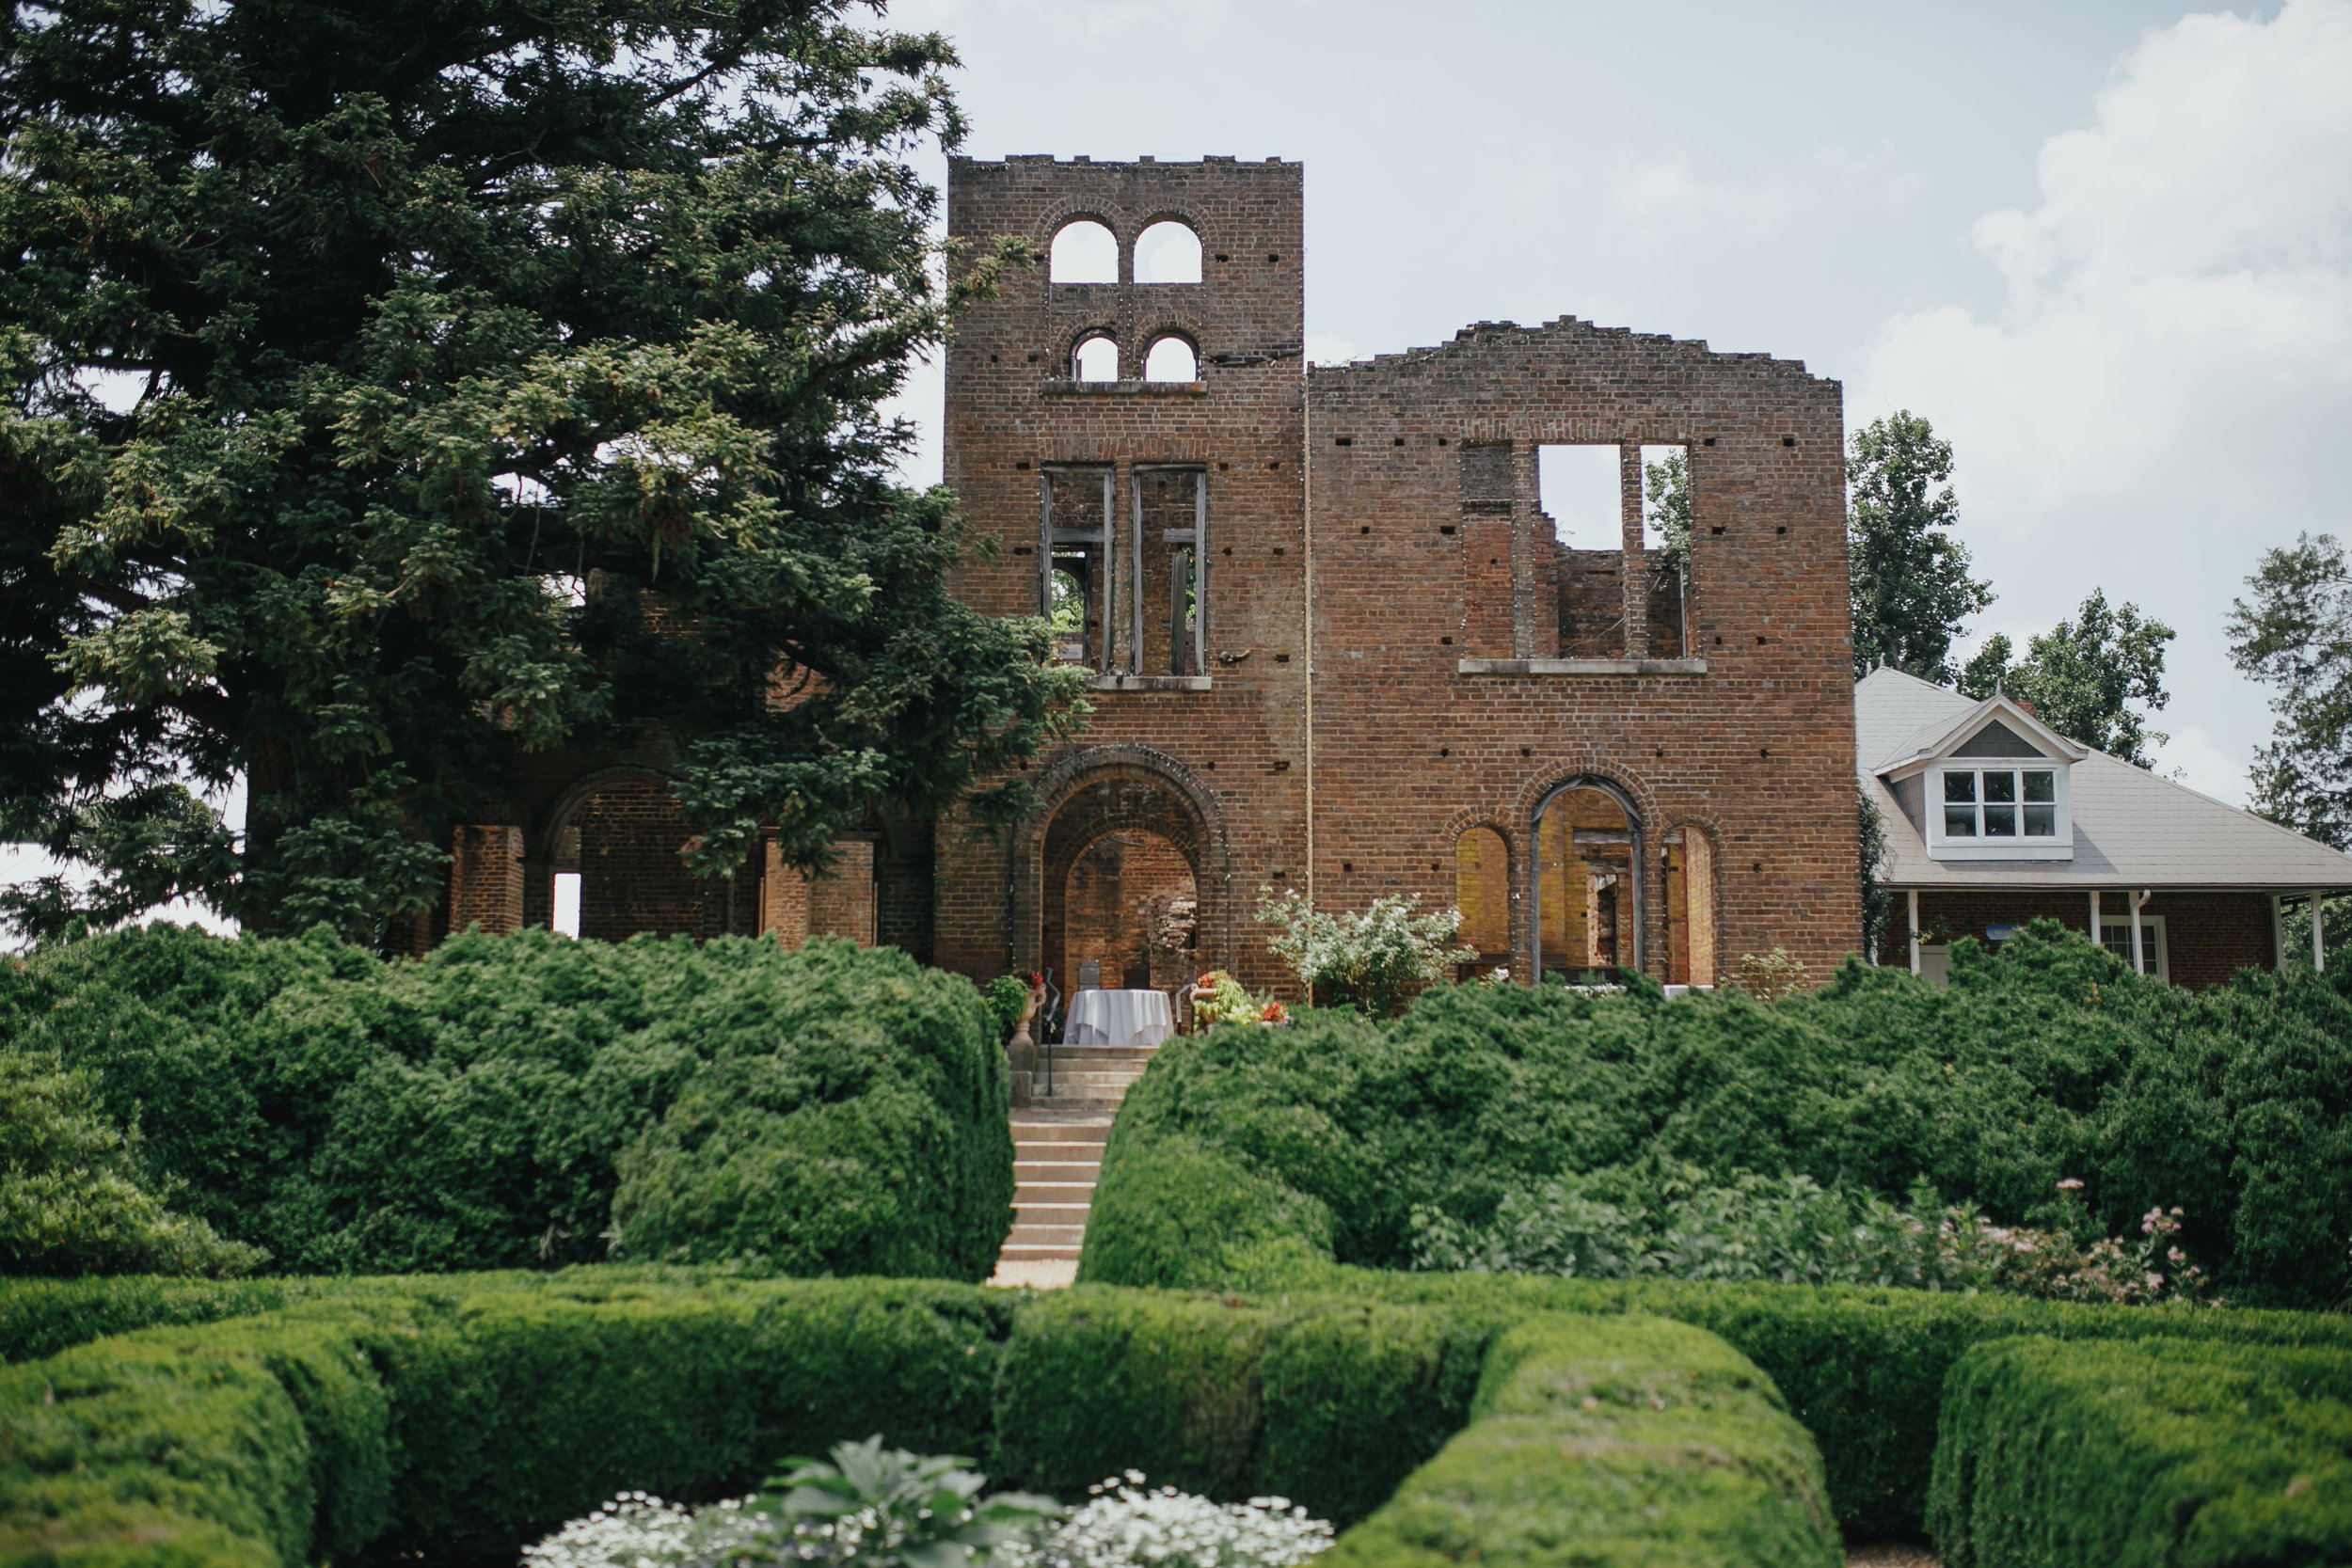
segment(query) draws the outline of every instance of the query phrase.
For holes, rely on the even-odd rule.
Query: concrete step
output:
[[[1030,1161],[1017,1158],[1013,1168],[1017,1184],[1034,1181],[1062,1181],[1082,1182],[1089,1186],[1095,1184],[1100,1169],[1100,1161]]]
[[[1104,1143],[1053,1139],[1014,1139],[1016,1158],[1041,1159],[1061,1159],[1099,1161],[1105,1148]]]
[[[1052,1182],[1018,1183],[1013,1202],[1017,1208],[1036,1204],[1051,1204],[1073,1203],[1085,1206],[1089,1204],[1097,1184],[1091,1181],[1050,1181]]]
[[[1076,1088],[1115,1088],[1122,1090],[1138,1081],[1142,1075],[1140,1071],[1112,1067],[1089,1067],[1082,1069],[1058,1069],[1051,1080],[1055,1098]]]
[[[1043,1245],[1008,1243],[1000,1251],[1000,1261],[1010,1262],[1054,1260],[1076,1261],[1081,1252],[1076,1245]]]
[[[1037,1224],[1016,1223],[1008,1239],[1007,1246],[1025,1245],[1059,1245],[1074,1249],[1083,1243],[1084,1224]]]
[[[1106,1141],[1112,1118],[1105,1117],[1098,1119],[1077,1120],[1012,1120],[1009,1126],[1015,1143],[1044,1142],[1091,1143],[1098,1146]]]
[[[1083,1230],[1090,1206],[1084,1202],[1073,1203],[1016,1203],[1016,1228],[1034,1226],[1066,1226]]]

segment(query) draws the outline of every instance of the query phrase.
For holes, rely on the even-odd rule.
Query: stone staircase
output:
[[[1073,1282],[1108,1129],[1126,1089],[1141,1076],[1154,1047],[1054,1047],[1054,1094],[1045,1095],[1041,1062],[1035,1103],[1011,1113],[1010,1127],[1015,1146],[1015,1224],[1002,1250],[993,1284],[1057,1287]]]

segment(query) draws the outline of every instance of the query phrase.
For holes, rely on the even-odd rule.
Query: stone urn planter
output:
[[[1009,1073],[1010,1104],[1017,1109],[1031,1105],[1037,1061],[1037,1046],[1031,1035],[1031,1022],[1044,1003],[1044,985],[1042,975],[1033,974],[1026,976],[1029,989],[1025,1004],[1007,1046]]]

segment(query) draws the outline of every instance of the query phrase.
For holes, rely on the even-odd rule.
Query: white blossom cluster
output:
[[[1168,1486],[1147,1491],[1143,1473],[1131,1470],[1090,1488],[1092,1499],[1039,1540],[999,1546],[992,1560],[1008,1568],[1295,1568],[1327,1548],[1333,1541],[1332,1526],[1279,1497],[1253,1497],[1246,1504],[1223,1504]]]
[[[731,1498],[692,1511],[641,1491],[621,1494],[585,1517],[568,1522],[559,1532],[522,1549],[522,1568],[691,1568],[698,1564],[743,1560],[802,1560],[834,1555],[831,1541],[810,1539],[803,1529],[782,1538],[771,1517],[743,1511],[741,1500]],[[856,1515],[852,1516],[848,1533],[853,1548]],[[818,1533],[829,1537],[835,1532],[827,1526]]]

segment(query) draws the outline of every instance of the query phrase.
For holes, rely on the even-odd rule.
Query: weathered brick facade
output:
[[[1563,320],[1536,328],[1481,323],[1448,344],[1338,368],[1304,366],[1303,173],[1294,163],[1104,164],[1037,157],[951,165],[950,234],[976,245],[1017,234],[1045,251],[1063,223],[1090,217],[1119,236],[1121,282],[1057,285],[1031,268],[966,317],[946,356],[946,468],[967,515],[1001,546],[965,570],[961,592],[992,612],[1038,613],[1045,605],[1041,553],[1099,526],[1109,474],[1111,633],[1088,729],[1030,769],[1047,808],[1007,845],[976,844],[961,823],[943,823],[937,841],[936,961],[977,975],[1042,965],[1054,881],[1104,832],[1155,832],[1187,857],[1200,885],[1200,962],[1228,964],[1253,985],[1284,988],[1249,911],[1261,888],[1309,888],[1323,908],[1359,908],[1391,891],[1443,906],[1475,887],[1482,948],[1502,934],[1521,974],[1533,967],[1538,813],[1558,840],[1542,924],[1547,963],[1613,952],[1663,978],[1708,980],[1740,953],[1783,946],[1820,969],[1858,943],[1852,709],[1842,505],[1841,391],[1797,364]],[[1621,447],[1626,548],[1565,550],[1537,505],[1536,447],[1556,441]],[[1207,663],[1181,673],[1158,551],[1193,518],[1165,501],[1170,474],[1200,476]],[[1688,586],[1642,543],[1640,447],[1687,447],[1694,514]],[[1200,283],[1134,283],[1135,238],[1164,217],[1188,223],[1203,242]],[[1197,347],[1200,382],[1136,380],[1152,341],[1173,332]],[[1079,341],[1104,333],[1120,343],[1122,380],[1078,384],[1067,367]],[[1100,562],[1071,559],[1100,599]]]
[[[1858,942],[1853,718],[1843,528],[1841,390],[1796,363],[1576,323],[1477,325],[1444,345],[1311,371],[1304,362],[1303,169],[1282,161],[1104,164],[1036,157],[951,164],[949,232],[974,247],[1019,235],[1045,252],[1064,223],[1094,219],[1119,239],[1119,281],[1055,284],[1043,267],[1016,270],[962,321],[946,355],[945,478],[997,549],[962,566],[958,593],[990,613],[1044,612],[1056,567],[1081,608],[1067,654],[1097,671],[1087,726],[1026,769],[1044,808],[1000,841],[956,816],[927,824],[878,816],[847,840],[837,885],[804,885],[771,863],[700,883],[678,866],[686,832],[666,794],[671,759],[657,733],[615,755],[529,761],[509,826],[465,830],[450,914],[419,924],[419,943],[468,920],[546,925],[556,873],[582,876],[582,934],[844,931],[980,977],[1097,959],[1127,975],[1177,963],[1131,952],[1136,897],[1173,898],[1188,871],[1195,916],[1186,965],[1232,967],[1252,987],[1293,991],[1250,914],[1262,889],[1307,891],[1323,909],[1359,908],[1389,892],[1470,909],[1481,968],[1634,963],[1662,979],[1710,981],[1742,953],[1785,946],[1820,973]],[[1616,449],[1622,548],[1567,549],[1538,504],[1538,447],[1553,442]],[[1643,539],[1643,446],[1686,448],[1694,518],[1686,575]],[[1172,218],[1201,240],[1200,282],[1135,282],[1136,236]],[[1151,344],[1172,336],[1198,353],[1197,381],[1142,380]],[[1120,380],[1073,380],[1073,353],[1089,336],[1117,342]],[[1089,857],[1109,841],[1151,889],[1131,891]]]

